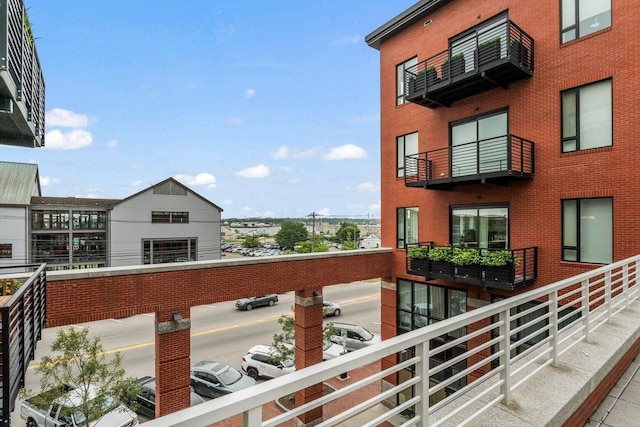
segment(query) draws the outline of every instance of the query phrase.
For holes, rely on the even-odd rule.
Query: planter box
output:
[[[461,282],[474,283],[478,284],[481,283],[481,270],[479,264],[469,264],[471,265],[454,266],[454,279]]]
[[[452,264],[447,261],[433,261],[429,260],[428,271],[428,278],[433,279],[439,278],[452,280],[451,279],[453,275]]]
[[[478,47],[477,54],[477,62],[478,66],[480,66],[489,63],[498,59],[500,59],[500,42],[501,41],[497,40],[486,45]]]
[[[430,68],[425,71],[420,73],[413,79],[409,80],[409,88],[408,93],[410,97],[414,96],[418,94],[424,94],[427,90],[427,88],[438,82],[437,72],[435,68]]]
[[[513,264],[503,266],[483,266],[482,270],[483,272],[483,278],[486,286],[490,287],[498,285],[513,285],[515,269]]]
[[[426,276],[428,272],[428,263],[429,265],[428,259],[424,258],[416,258],[414,259],[410,259],[409,273],[414,274],[422,275]]]
[[[451,75],[451,78],[464,73],[465,69],[465,61],[464,57],[460,58],[455,58],[442,64],[441,69],[442,80],[447,80]]]

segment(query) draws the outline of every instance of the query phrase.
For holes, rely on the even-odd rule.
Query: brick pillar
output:
[[[156,407],[156,418],[190,407],[190,330],[191,324],[189,307],[166,310],[156,312],[155,345]]]
[[[295,292],[295,338],[296,354],[295,359],[296,369],[301,369],[322,362],[323,332],[323,300],[321,291],[313,291],[305,290]],[[322,396],[324,386],[320,383],[297,392],[295,397],[296,407]],[[321,406],[298,417],[300,422],[305,426],[312,426],[322,421],[323,413]]]

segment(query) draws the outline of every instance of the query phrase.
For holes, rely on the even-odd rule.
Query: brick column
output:
[[[155,344],[156,408],[156,418],[190,407],[190,329],[191,325],[190,314],[190,308],[185,308],[164,310],[156,313]]]
[[[322,362],[323,332],[323,300],[321,291],[302,290],[295,293],[295,358],[296,369],[301,369]],[[295,397],[296,407],[322,396],[324,386],[320,383],[297,392]],[[300,422],[305,426],[312,426],[322,421],[323,413],[321,406],[298,417]]]

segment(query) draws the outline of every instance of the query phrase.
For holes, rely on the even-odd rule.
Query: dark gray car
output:
[[[240,299],[236,301],[235,305],[237,309],[242,310],[251,310],[254,308],[264,306],[272,306],[278,302],[278,296],[275,294],[271,294],[269,295],[264,295],[246,298]]]
[[[255,380],[245,375],[237,369],[224,363],[211,361],[200,361],[191,368],[191,385],[194,391],[199,394],[210,398],[214,398],[234,392],[251,386],[255,384]]]
[[[137,379],[137,383],[142,387],[136,398],[139,407],[136,410],[139,414],[151,418],[155,418],[155,377],[145,376]],[[193,406],[197,404],[204,403],[205,401],[202,397],[191,391],[190,405]]]

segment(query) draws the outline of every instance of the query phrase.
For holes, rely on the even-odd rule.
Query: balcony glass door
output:
[[[467,122],[454,125],[451,128],[451,177],[457,177],[506,170],[508,166],[507,124],[508,120],[507,111],[497,114],[475,119]]]

